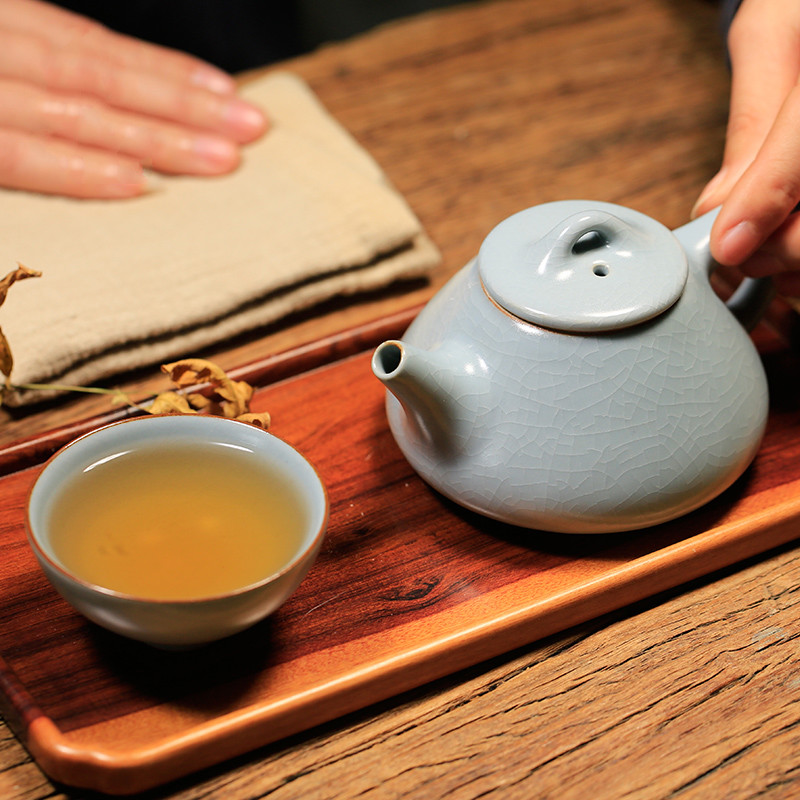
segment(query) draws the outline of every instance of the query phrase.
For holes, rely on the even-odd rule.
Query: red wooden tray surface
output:
[[[370,373],[369,350],[258,389],[253,407],[272,412],[274,433],[297,447],[315,463],[328,487],[332,511],[327,541],[313,570],[288,603],[268,620],[235,637],[188,653],[164,652],[115,636],[85,621],[55,594],[40,572],[24,540],[23,517],[26,494],[40,467],[27,467],[0,478],[0,700],[4,714],[41,767],[55,780],[114,793],[134,793],[308,728],[713,571],[794,538],[800,509],[800,399],[797,386],[798,358],[768,331],[757,339],[771,378],[772,410],[766,437],[756,462],[734,486],[714,502],[683,519],[645,531],[619,535],[569,536],[522,531],[465,512],[432,491],[411,471],[388,432],[383,411],[383,389]]]

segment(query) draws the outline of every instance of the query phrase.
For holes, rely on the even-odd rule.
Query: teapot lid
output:
[[[482,244],[478,256],[478,269],[485,291],[496,304],[521,319],[548,328],[572,332],[594,332],[620,329],[651,319],[671,307],[682,294],[688,275],[688,263],[683,248],[669,229],[644,214],[611,203],[580,201],[560,201],[536,206],[511,216],[493,229]]]

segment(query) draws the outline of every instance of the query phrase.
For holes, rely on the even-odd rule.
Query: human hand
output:
[[[172,174],[215,175],[232,171],[239,164],[240,146],[261,136],[269,125],[260,111],[237,97],[234,79],[211,65],[184,54],[120,35],[92,21],[39,0],[1,0],[0,5],[0,186],[86,198],[119,198],[140,195],[148,189],[144,168]]]
[[[798,0],[744,0],[731,26],[728,41],[732,67],[732,87],[726,143],[721,169],[702,192],[692,214],[697,215],[723,204],[711,232],[711,253],[720,264],[740,267],[743,273],[752,277],[772,275],[778,292],[800,298],[800,214],[792,214],[800,199],[800,12]]]

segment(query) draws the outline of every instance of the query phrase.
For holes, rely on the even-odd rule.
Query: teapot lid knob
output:
[[[653,318],[671,307],[682,294],[688,275],[688,262],[682,247],[670,230],[648,216],[624,207],[608,203],[579,201],[562,201],[536,206],[514,215],[498,225],[485,239],[478,256],[478,270],[486,292],[502,308],[523,320],[548,328],[571,332],[596,332],[624,328]]]

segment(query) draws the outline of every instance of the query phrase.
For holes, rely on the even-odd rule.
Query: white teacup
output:
[[[36,480],[29,495],[26,522],[29,542],[43,571],[60,594],[90,620],[117,633],[161,647],[186,647],[206,643],[239,632],[271,614],[293,593],[310,568],[320,548],[328,520],[328,498],[322,481],[308,461],[289,445],[268,432],[243,422],[203,415],[141,417],[111,424],[76,439],[51,458]],[[272,530],[273,512],[283,506],[285,519]],[[239,581],[238,569],[250,571]]]

